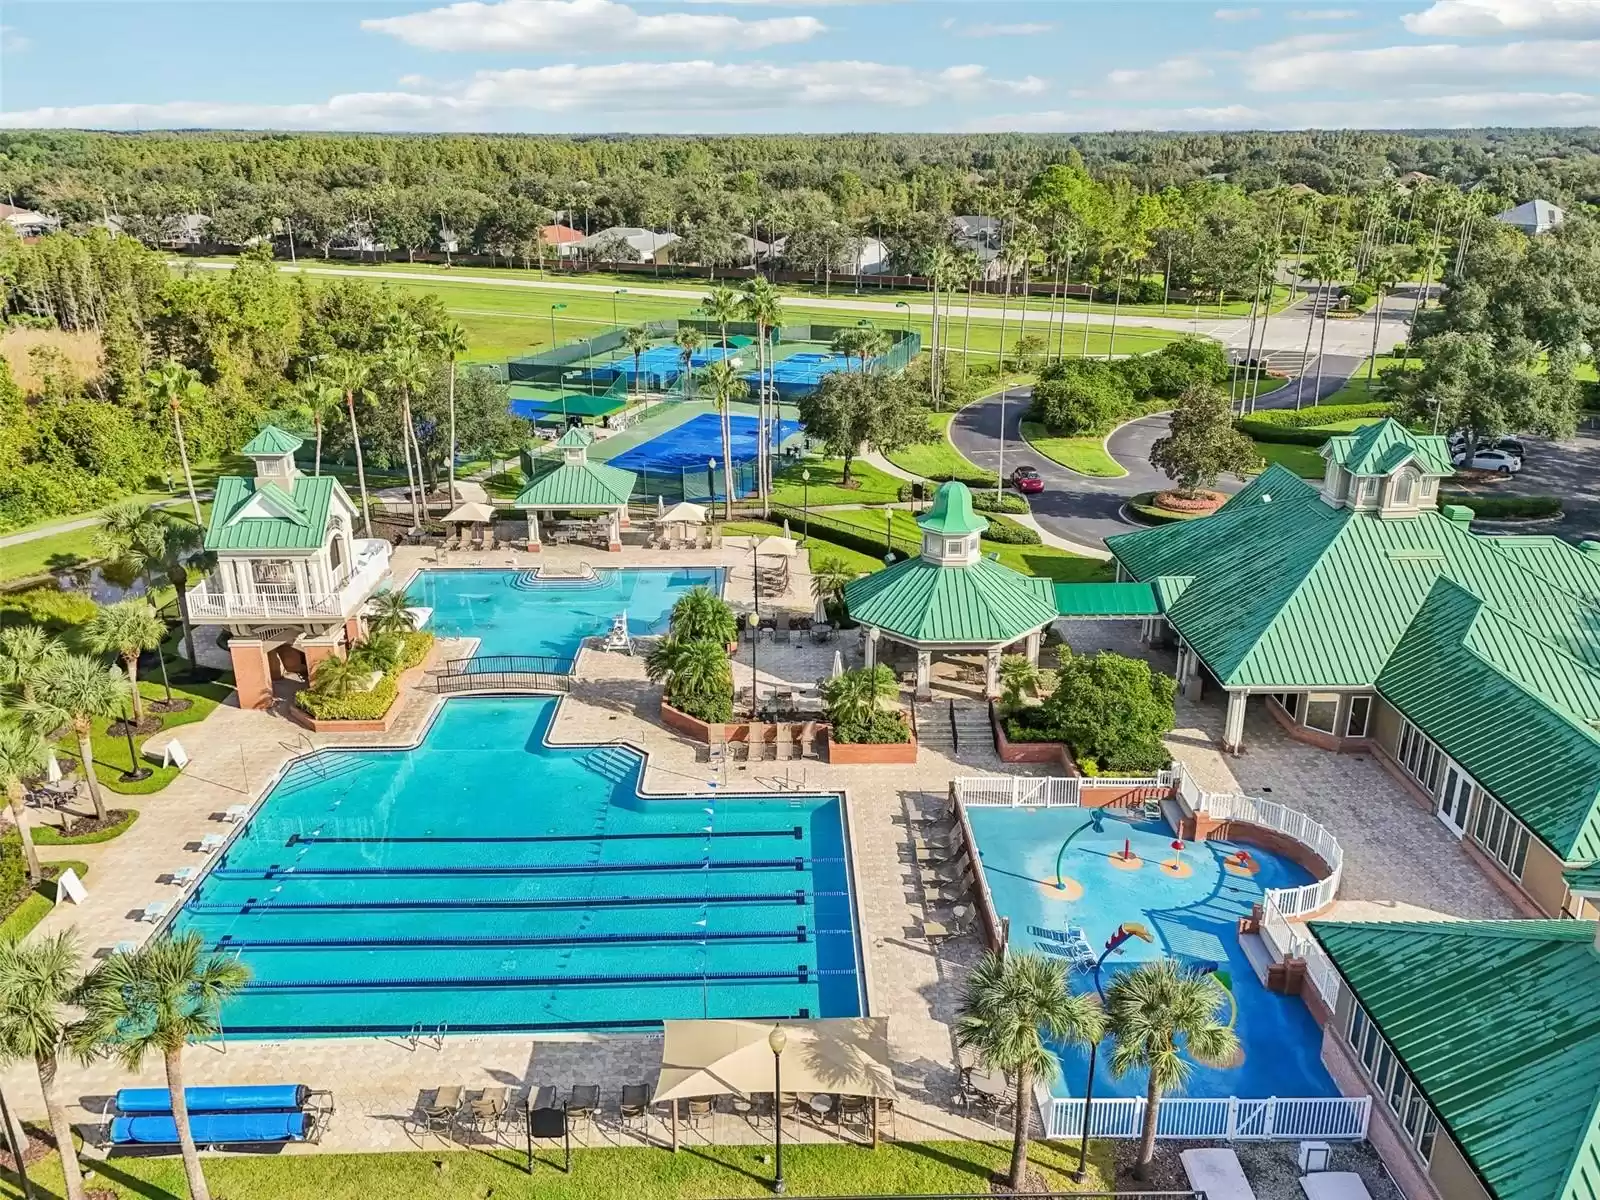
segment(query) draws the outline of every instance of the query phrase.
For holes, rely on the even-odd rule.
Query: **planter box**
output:
[[[677,709],[663,699],[660,703],[660,713],[663,724],[697,742],[704,744],[718,743],[729,744],[744,742],[759,745],[778,739],[782,731],[787,730],[792,740],[799,740],[799,733],[807,724],[811,724],[815,733],[824,733],[828,728],[826,721],[769,723],[742,721],[723,723],[709,723]]]
[[[838,743],[833,740],[830,733],[827,743],[828,761],[833,764],[850,765],[892,764],[908,765],[917,762],[917,744],[914,739],[904,743]]]
[[[439,643],[437,639],[423,662],[402,672],[397,679],[396,698],[381,718],[363,719],[322,719],[314,717],[291,702],[287,708],[289,719],[312,732],[347,733],[386,733],[392,728],[403,710],[408,690],[415,688],[439,653]]]
[[[1003,762],[1023,764],[1048,764],[1058,766],[1064,776],[1076,776],[1080,774],[1075,762],[1064,743],[1053,741],[1031,742],[1011,741],[1007,736],[996,704],[992,700],[989,706],[992,727],[999,756]]]

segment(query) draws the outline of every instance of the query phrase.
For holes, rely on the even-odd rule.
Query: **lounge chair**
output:
[[[186,887],[198,877],[198,868],[191,865],[185,865],[168,872],[167,878],[174,885],[180,887]]]
[[[419,1123],[425,1131],[437,1132],[453,1130],[461,1111],[463,1099],[463,1088],[458,1085],[448,1085],[436,1088],[433,1102],[429,1104],[419,1103],[418,1112]]]
[[[140,921],[148,923],[155,923],[165,918],[172,908],[172,901],[158,900],[147,903],[141,914]]]
[[[480,1132],[486,1128],[497,1129],[506,1115],[509,1105],[507,1088],[502,1086],[485,1088],[477,1098],[471,1101],[465,1114],[470,1121],[474,1129]]]
[[[566,1107],[569,1121],[583,1120],[592,1125],[596,1113],[600,1106],[600,1088],[595,1085],[575,1085],[572,1089]]]
[[[959,880],[941,887],[938,892],[938,898],[948,903],[955,903],[967,898],[972,886],[971,876],[965,876]]]
[[[619,1115],[624,1126],[633,1120],[638,1120],[642,1127],[646,1120],[648,1109],[648,1089],[644,1084],[625,1085],[622,1089],[619,1107]]]
[[[243,821],[249,814],[249,805],[236,804],[226,807],[221,819],[226,823],[237,823]]]
[[[217,833],[208,833],[199,840],[199,851],[204,854],[209,854],[222,847],[226,842],[225,836]]]

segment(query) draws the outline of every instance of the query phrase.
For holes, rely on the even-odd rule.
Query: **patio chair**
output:
[[[719,763],[726,761],[727,744],[720,741],[710,741],[707,747],[707,763]]]
[[[846,1124],[859,1124],[870,1128],[871,1120],[871,1097],[845,1094],[840,1096],[836,1114],[841,1128]]]
[[[419,1123],[426,1132],[452,1131],[460,1114],[463,1098],[463,1088],[458,1085],[447,1085],[434,1089],[434,1098],[431,1104],[419,1103],[418,1112]]]
[[[645,1125],[648,1111],[648,1089],[643,1083],[623,1086],[619,1106],[619,1116],[624,1127],[628,1127],[629,1121],[638,1120],[642,1129]]]
[[[971,875],[966,875],[958,881],[942,886],[938,892],[938,898],[948,903],[955,903],[967,898],[972,886]]]
[[[465,1114],[475,1131],[482,1132],[485,1128],[498,1129],[506,1114],[509,1106],[508,1089],[503,1086],[484,1088],[479,1096],[470,1102]]]
[[[697,1128],[701,1120],[708,1118],[714,1118],[714,1102],[712,1098],[706,1097],[688,1098],[686,1120],[690,1128]]]
[[[596,1085],[575,1085],[572,1089],[565,1108],[570,1122],[583,1121],[592,1127],[596,1113],[600,1106],[600,1088]]]

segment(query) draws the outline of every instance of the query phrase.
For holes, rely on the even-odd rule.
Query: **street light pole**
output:
[[[802,472],[803,494],[804,530],[803,537],[809,542],[809,480],[810,476],[809,468],[803,468]]]
[[[910,307],[908,302],[904,301],[896,301],[895,307],[904,311],[904,329],[907,334],[909,333],[909,327]]]
[[[752,672],[751,705],[750,715],[753,722],[756,718],[759,708],[759,694],[757,648],[759,640],[759,623],[760,619],[758,613],[752,612],[748,618],[748,625],[751,633],[752,649]]]
[[[628,293],[626,288],[621,289],[616,289],[613,293],[613,299],[612,303],[613,311],[613,324],[615,328],[619,323],[617,312],[617,297]]]
[[[776,1194],[783,1195],[786,1189],[782,1163],[782,1125],[781,1056],[786,1045],[786,1034],[780,1025],[775,1025],[768,1038],[768,1043],[774,1057],[774,1084],[773,1107],[775,1126],[775,1176],[773,1189]]]
[[[555,312],[566,310],[567,306],[565,303],[555,303],[550,306],[551,344],[553,350],[557,344],[556,323]]]

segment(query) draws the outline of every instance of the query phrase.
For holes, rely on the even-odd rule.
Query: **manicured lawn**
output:
[[[1100,477],[1118,477],[1128,474],[1105,450],[1104,437],[1099,435],[1064,437],[1051,436],[1043,424],[1025,420],[1021,425],[1023,436],[1035,450],[1062,466],[1081,474]]]
[[[0,582],[27,578],[84,566],[99,561],[100,555],[96,545],[96,526],[50,534],[17,544],[0,547]],[[55,518],[53,522],[68,522],[97,514],[89,513]],[[203,517],[209,518],[211,503],[203,500],[201,506]],[[186,502],[177,512],[189,517],[190,511]]]
[[[98,781],[104,789],[121,794],[147,794],[163,790],[180,772],[176,766],[163,767],[138,755],[141,765],[152,769],[152,775],[140,781],[124,783],[118,777],[131,768],[126,738],[109,734],[106,729],[111,722],[100,717],[95,722],[91,744]],[[231,685],[215,682],[183,684],[174,681],[172,687],[174,698],[190,698],[191,704],[187,710],[164,715],[162,729],[148,735],[134,738],[136,755],[148,739],[168,730],[203,720],[233,691]],[[152,680],[141,679],[138,686],[146,700],[164,699],[165,692],[159,678]],[[70,732],[55,744],[58,751],[78,756],[77,738]]]
[[[879,569],[884,565],[881,560],[814,535],[805,541],[809,562],[813,568],[824,559],[839,559],[858,572],[865,573]],[[730,535],[782,536],[782,526],[757,520],[726,522],[722,527],[724,533]],[[802,526],[791,524],[791,536],[799,539],[802,535]]]
[[[980,467],[964,457],[949,440],[948,429],[956,413],[934,413],[929,416],[930,425],[939,436],[937,441],[909,446],[886,456],[890,462],[904,470],[929,479],[940,480],[958,479],[973,486],[994,486],[997,477],[995,473]]]
[[[852,488],[843,486],[843,462],[839,459],[807,459],[787,464],[774,471],[774,486],[771,503],[800,507],[807,501],[812,508],[828,505],[849,504],[875,505],[896,502],[902,481],[871,465],[858,459],[851,463]],[[802,470],[809,470],[810,480],[808,485],[801,480]]]
[[[1375,362],[1371,358],[1364,360],[1345,385],[1321,401],[1324,405],[1380,402],[1383,398],[1374,391],[1384,369],[1400,366],[1402,359],[1391,355],[1379,355]],[[1422,364],[1414,354],[1409,361],[1409,369],[1420,369]],[[1367,375],[1370,367],[1374,371],[1373,384],[1369,386]]]
[[[420,1200],[679,1200],[771,1196],[771,1147],[695,1145],[676,1154],[661,1148],[574,1149],[572,1174],[563,1174],[561,1152],[547,1143],[537,1146],[534,1174],[526,1174],[524,1151],[505,1148],[354,1155],[328,1154],[206,1157],[205,1170],[213,1195],[233,1200],[374,1200],[392,1197]],[[945,1142],[885,1143],[875,1151],[859,1145],[786,1145],[783,1164],[789,1193],[799,1196],[987,1193],[989,1176],[1009,1162],[1009,1143]],[[179,1156],[95,1160],[88,1185],[140,1200],[176,1200],[187,1195]],[[1093,1143],[1085,1181],[1075,1185],[1070,1176],[1077,1163],[1076,1145],[1035,1142],[1029,1158],[1052,1191],[1105,1191],[1112,1171],[1108,1142]],[[62,1195],[58,1160],[52,1158],[29,1170],[43,1188]],[[0,1198],[20,1195],[8,1179],[0,1187]]]
[[[985,539],[982,543],[983,552],[997,554],[1001,562],[1019,571],[1060,581],[1111,579],[1106,563],[1048,546],[1003,544]],[[906,546],[920,544],[921,532],[913,514],[906,509],[873,511],[833,511],[828,514],[829,519],[856,526],[868,537],[882,539],[885,527],[885,512],[891,513],[897,556],[903,553]]]
[[[52,860],[41,854],[42,865],[47,876],[37,887],[29,891],[19,903],[0,922],[0,940],[19,941],[34,929],[54,907],[56,896],[55,879],[69,868],[74,869],[81,880],[87,875],[89,868],[84,862],[72,860]],[[0,1182],[0,1196],[12,1196],[18,1194]],[[20,852],[20,842],[16,842],[17,852]],[[9,843],[6,852],[13,852]]]
[[[1276,463],[1307,479],[1321,479],[1324,475],[1325,464],[1316,447],[1301,445],[1255,442],[1255,450],[1270,464]]]

